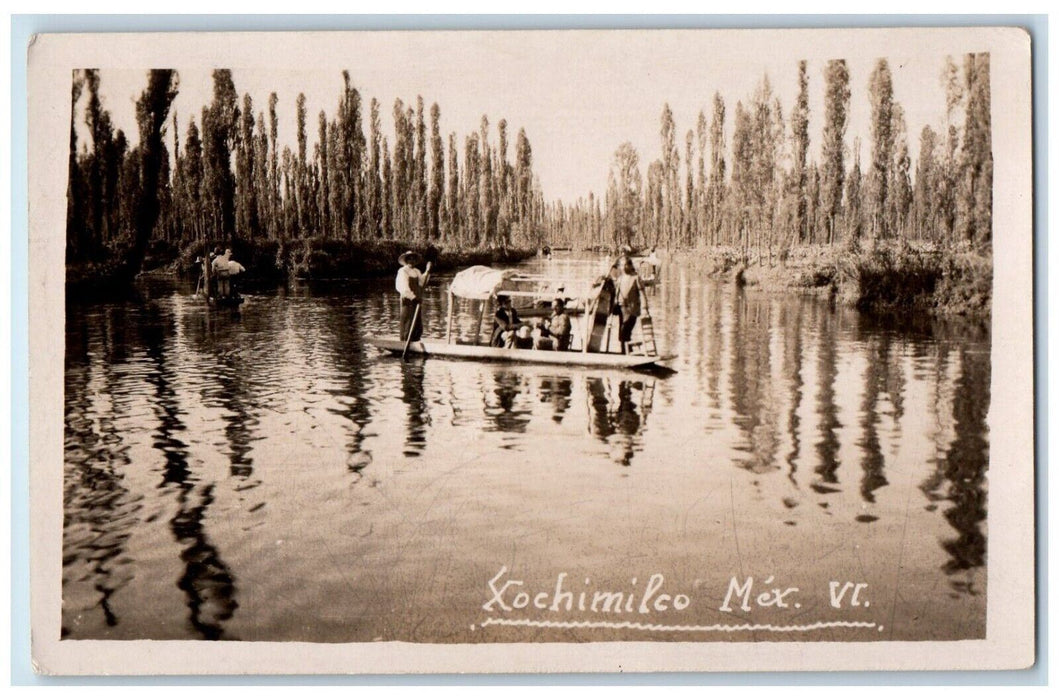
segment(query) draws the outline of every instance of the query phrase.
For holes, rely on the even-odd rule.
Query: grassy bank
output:
[[[288,279],[316,280],[365,278],[393,274],[397,268],[397,257],[410,248],[435,259],[433,269],[441,272],[478,264],[493,265],[513,265],[535,254],[536,250],[516,248],[480,248],[460,250],[438,246],[433,255],[428,254],[427,246],[394,240],[370,241],[348,241],[320,238],[307,238],[288,242],[268,241],[237,241],[232,244],[233,257],[247,268],[246,282],[278,282]],[[116,261],[68,264],[67,269],[67,294],[88,295],[106,294],[128,287],[133,276]],[[144,268],[155,274],[196,276],[199,272],[195,260],[204,254],[203,244],[193,244],[182,249],[155,244],[148,254]]]
[[[919,247],[898,243],[856,250],[839,247],[801,247],[793,249],[787,256],[760,254],[752,250],[746,261],[741,250],[732,248],[713,248],[677,254],[687,257],[693,265],[713,276],[731,280],[735,284],[768,289],[796,289],[830,295],[843,303],[865,312],[894,313],[912,311],[973,316],[987,318],[991,310],[992,272],[991,252],[960,248],[941,248]]]

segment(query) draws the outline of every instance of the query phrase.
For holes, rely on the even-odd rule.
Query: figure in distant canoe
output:
[[[233,278],[246,271],[244,267],[232,258],[232,249],[228,248],[222,253],[218,252],[212,259],[212,267],[213,275],[216,281],[216,297],[220,299],[233,299],[239,296],[233,286]]]
[[[218,297],[222,298],[226,298],[230,296],[230,280],[229,282],[230,270],[229,265],[231,253],[230,248],[213,258],[212,265],[214,274],[216,281],[216,292]]]
[[[412,251],[407,251],[399,256],[398,261],[401,266],[397,273],[395,287],[400,296],[400,339],[404,341],[410,339],[414,342],[419,340],[422,334],[422,311],[421,306],[422,292],[426,282],[425,276],[416,267],[420,261],[420,256]]]
[[[641,295],[643,291],[642,283],[631,260],[625,259],[623,273],[616,284],[617,290],[617,303],[620,310],[619,341],[621,345],[621,351],[624,355],[628,350],[627,346],[631,341],[633,329],[641,312]]]

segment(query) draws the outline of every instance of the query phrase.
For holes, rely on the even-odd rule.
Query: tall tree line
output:
[[[859,138],[849,145],[846,138],[852,93],[850,72],[845,59],[829,60],[822,68],[824,108],[818,160],[812,154],[808,90],[812,78],[804,61],[798,62],[798,93],[788,117],[765,75],[751,95],[730,110],[720,93],[713,94],[709,116],[702,110],[680,149],[672,110],[665,104],[660,114],[659,157],[642,165],[641,156],[628,141],[614,152],[602,205],[592,193],[574,203],[546,205],[544,227],[553,242],[587,246],[730,246],[782,257],[796,245],[843,245],[854,249],[867,240],[909,239],[979,247],[992,243],[992,169],[989,53],[964,55],[961,65],[947,57],[940,77],[948,108],[941,129],[928,125],[919,132],[919,156],[913,165],[904,107],[894,98],[892,74],[887,59],[877,60],[861,94],[870,106],[869,161],[861,165]]]
[[[296,97],[296,147],[280,146],[276,92],[258,107],[248,93],[240,97],[229,69],[214,70],[212,101],[182,121],[178,113],[169,114],[178,79],[174,71],[150,71],[144,99],[153,111],[138,116],[140,142],[133,148],[121,129],[116,129],[101,98],[99,70],[75,70],[72,87],[67,229],[67,261],[91,261],[131,255],[139,261],[150,244],[157,241],[174,249],[194,243],[269,240],[283,242],[311,237],[363,241],[390,239],[437,243],[455,247],[537,245],[542,238],[545,207],[533,169],[532,150],[524,128],[515,137],[513,160],[509,160],[509,124],[502,118],[493,131],[485,114],[477,131],[467,135],[461,164],[456,133],[441,134],[441,109],[417,96],[414,106],[397,99],[393,106],[394,137],[392,148],[383,132],[380,103],[374,98],[367,105],[346,71],[335,112],[317,114],[315,141],[310,152],[309,120],[304,93]],[[156,95],[170,95],[160,122]],[[156,84],[162,74],[170,76],[171,89]],[[173,150],[170,154],[165,136],[171,128]]]

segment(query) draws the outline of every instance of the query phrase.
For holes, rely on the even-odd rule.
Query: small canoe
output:
[[[499,348],[486,345],[470,345],[446,343],[440,340],[415,341],[408,345],[408,353],[418,355],[515,363],[614,368],[642,368],[660,364],[675,358],[675,355],[656,356],[609,353],[587,353],[576,350],[563,351],[530,350],[507,348]],[[379,349],[399,355],[403,353],[406,342],[394,337],[368,337],[368,341]]]

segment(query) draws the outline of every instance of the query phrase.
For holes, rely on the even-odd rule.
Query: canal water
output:
[[[672,261],[648,300],[660,350],[678,354],[668,374],[384,357],[365,338],[395,332],[398,308],[390,280],[250,293],[240,313],[208,310],[185,289],[146,284],[137,298],[114,303],[67,304],[62,637],[69,639],[187,639],[458,642],[660,640],[689,641],[867,641],[983,638],[985,627],[990,340],[981,328],[921,319],[879,321],[811,296],[737,289]],[[445,277],[432,282],[426,308],[426,336],[443,337]],[[560,259],[526,263],[527,272],[589,274],[599,264]]]

